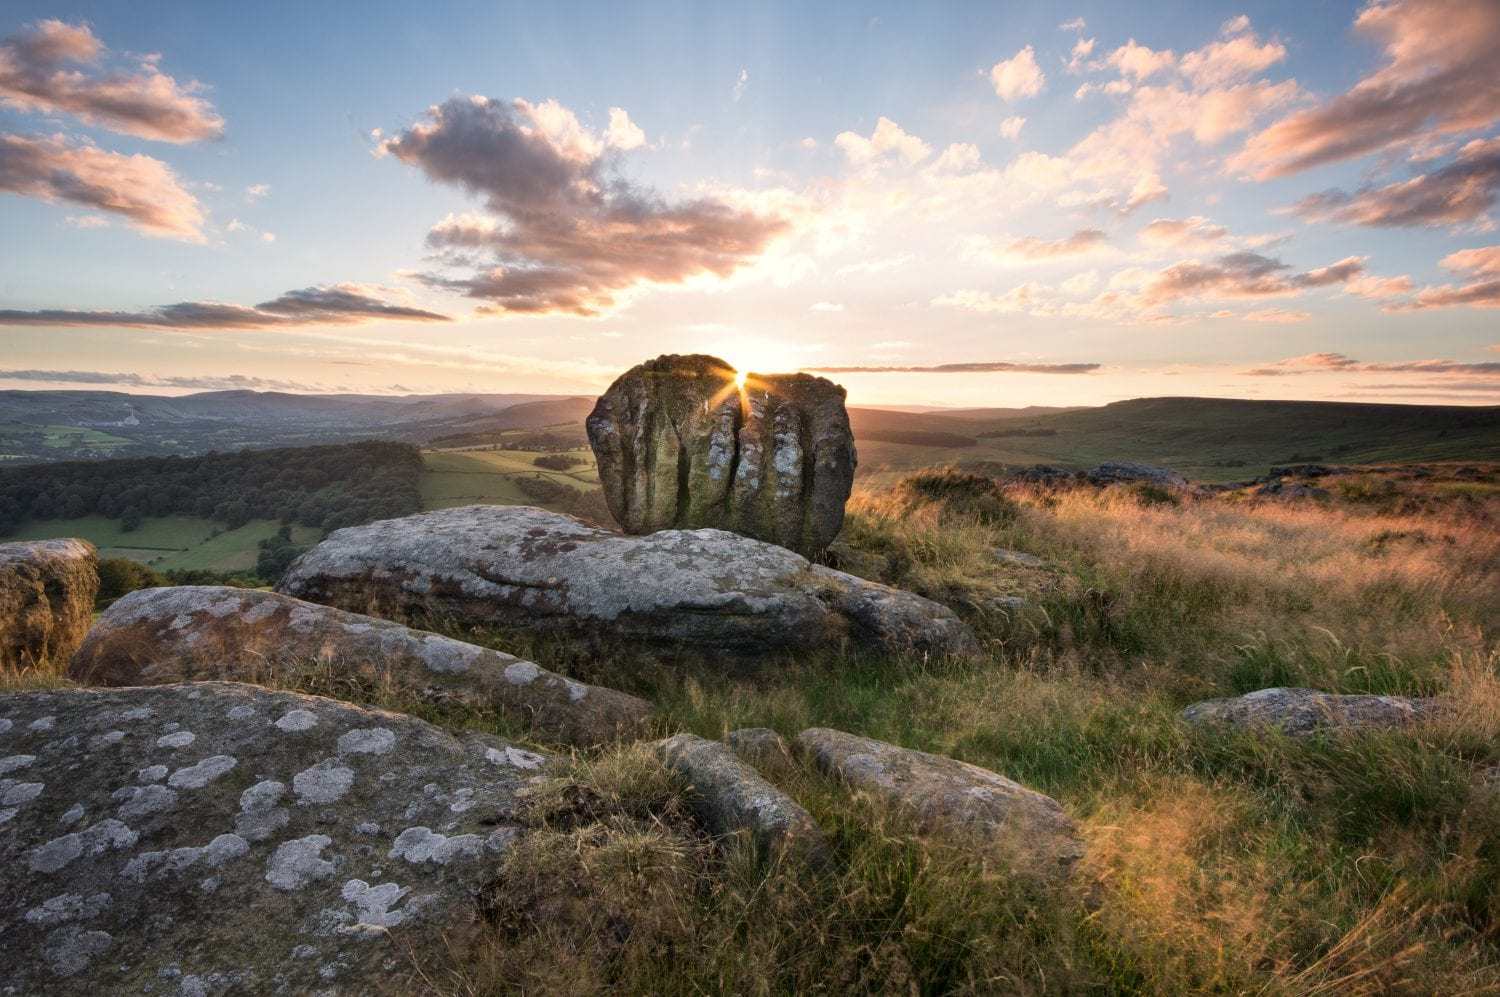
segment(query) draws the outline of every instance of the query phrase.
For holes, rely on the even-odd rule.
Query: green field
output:
[[[567,471],[555,471],[536,467],[534,461],[541,454],[529,451],[492,450],[424,451],[424,470],[421,481],[423,508],[429,510],[476,504],[518,505],[535,504],[516,484],[516,477],[541,477],[585,492],[598,487],[598,475],[590,451],[585,448],[567,452],[587,462]]]
[[[86,539],[95,544],[103,558],[121,557],[139,561],[159,570],[209,570],[219,572],[251,571],[255,566],[260,541],[274,535],[281,525],[273,520],[254,520],[235,530],[225,530],[223,525],[207,519],[184,517],[147,518],[136,530],[125,532],[118,521],[95,515],[75,519],[33,521],[22,526],[6,540],[30,540],[75,537]],[[312,544],[321,538],[321,530],[295,525],[291,533],[296,544]]]

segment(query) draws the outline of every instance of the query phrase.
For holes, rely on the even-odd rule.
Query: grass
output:
[[[980,764],[1056,797],[1079,824],[1088,853],[1071,883],[1047,889],[1009,876],[1003,863],[913,833],[901,816],[796,765],[766,772],[811,811],[831,841],[832,861],[816,869],[755,855],[741,840],[711,841],[685,811],[681,787],[642,744],[571,755],[564,771],[533,789],[520,814],[533,831],[495,867],[495,886],[483,899],[485,941],[456,965],[434,970],[433,983],[447,993],[790,993],[1255,994],[1500,993],[1500,795],[1490,779],[1500,748],[1500,505],[1493,495],[1379,474],[1324,501],[1257,502],[1240,495],[1166,500],[1131,489],[1035,492],[940,471],[887,490],[859,490],[830,562],[944,600],[972,623],[989,653],[968,663],[828,652],[728,671],[719,663],[619,647],[601,655],[561,641],[448,626],[449,631],[654,700],[662,733],[685,730],[712,737],[741,726],[769,726],[790,737],[810,725],[835,727]],[[1440,696],[1448,708],[1438,719],[1402,730],[1302,739],[1186,728],[1177,717],[1185,704],[1277,684]],[[288,678],[310,689],[404,707],[379,690],[344,689],[336,675]],[[429,714],[433,722],[510,733],[494,717]],[[996,548],[1040,558],[1040,565],[1000,558]]]
[[[95,544],[103,558],[122,557],[145,563],[158,570],[199,569],[221,572],[249,571],[255,567],[260,541],[273,536],[281,526],[273,520],[255,520],[230,531],[213,520],[179,516],[146,518],[136,530],[125,531],[119,521],[96,515],[72,519],[40,520],[25,523],[5,539],[14,541],[75,537],[86,539]],[[316,528],[293,526],[293,542],[300,544],[314,544],[322,535]]]
[[[420,484],[424,509],[432,510],[474,504],[524,505],[533,503],[514,481],[519,476],[540,477],[583,491],[598,489],[598,479],[591,453],[586,449],[567,451],[586,462],[564,471],[540,468],[535,465],[536,452],[497,450],[431,451],[424,452],[424,470]]]

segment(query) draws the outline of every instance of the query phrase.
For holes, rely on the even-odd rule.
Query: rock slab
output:
[[[64,662],[82,640],[89,626],[98,587],[97,554],[92,544],[77,538],[0,544],[0,668],[25,669],[51,661]]]
[[[229,683],[196,683],[120,690],[73,689],[0,695],[0,867],[7,871],[0,901],[0,992],[22,994],[409,993],[421,989],[416,960],[433,973],[454,945],[461,951],[476,919],[475,891],[487,885],[497,858],[521,830],[514,818],[515,795],[549,760],[483,734],[456,737],[415,719],[318,698]]]
[[[745,830],[758,845],[770,851],[815,858],[823,853],[825,843],[820,830],[810,814],[792,798],[762,777],[755,769],[741,761],[729,746],[690,734],[680,734],[657,743],[656,750],[667,766],[689,782],[696,814],[713,833],[723,835]]]
[[[824,549],[839,533],[858,460],[841,387],[825,379],[805,374],[740,375],[722,359],[703,355],[666,355],[627,370],[599,399],[585,423],[609,510],[627,533],[643,534],[665,529],[722,528],[812,555]]]
[[[542,631],[583,633],[653,645],[743,655],[833,647],[845,642],[877,651],[969,655],[979,652],[974,634],[949,609],[925,598],[819,566],[787,549],[721,530],[665,530],[646,536],[624,536],[591,527],[571,517],[529,507],[471,506],[339,529],[291,565],[278,588],[284,593],[351,611],[398,620],[451,617],[482,624]]]
[[[1016,871],[1050,879],[1067,873],[1084,852],[1075,825],[1055,800],[989,770],[951,758],[917,751],[827,728],[811,728],[797,735],[797,747],[821,770],[910,814],[924,831],[974,842],[1004,856]]]
[[[647,702],[614,690],[577,682],[510,655],[438,635],[269,592],[213,586],[186,586],[139,590],[124,596],[102,614],[69,664],[69,677],[84,685],[149,685],[205,679],[257,682],[275,674],[288,675],[315,667],[372,684],[390,684],[428,702],[455,702],[498,711],[528,726],[538,738],[584,747],[642,733],[652,709]]]
[[[1252,729],[1275,728],[1290,736],[1304,736],[1327,731],[1400,727],[1434,715],[1437,701],[1431,699],[1361,694],[1332,694],[1311,689],[1278,687],[1265,689],[1237,697],[1211,700],[1189,706],[1181,713],[1184,721],[1198,725],[1220,725]]]

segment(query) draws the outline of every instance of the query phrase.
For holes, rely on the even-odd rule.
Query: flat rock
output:
[[[0,668],[25,669],[51,661],[64,662],[83,639],[89,625],[98,588],[97,555],[93,545],[83,540],[61,539],[0,544]]]
[[[0,694],[0,753],[6,809],[0,811],[0,866],[7,871],[0,901],[0,993],[26,994],[410,993],[420,988],[415,967],[420,960],[430,972],[453,951],[461,951],[478,918],[473,894],[487,884],[498,857],[521,830],[514,818],[514,796],[549,760],[486,735],[452,736],[419,720],[324,699],[230,683],[195,683],[119,690],[74,689]]]
[[[438,635],[269,592],[213,586],[186,586],[139,590],[122,597],[100,616],[69,665],[68,676],[84,685],[150,685],[201,679],[257,682],[272,674],[290,674],[310,668],[330,670],[374,684],[390,684],[429,702],[453,701],[498,711],[528,726],[539,739],[586,746],[642,733],[651,712],[650,703],[614,690],[577,682],[510,655]]]
[[[703,355],[666,355],[636,366],[619,377],[598,400],[585,424],[610,513],[628,534],[644,534],[664,529],[723,528],[811,555],[825,549],[841,528],[857,460],[842,388],[826,379],[805,374],[746,374],[742,383],[726,361]]]
[[[1333,694],[1305,688],[1268,688],[1237,697],[1205,701],[1187,707],[1181,715],[1186,722],[1201,725],[1223,725],[1247,728],[1276,728],[1289,736],[1302,736],[1332,730],[1400,727],[1432,715],[1436,709],[1436,701],[1431,699],[1361,694]]]
[[[680,734],[657,743],[656,748],[666,765],[689,782],[695,813],[713,833],[723,835],[746,830],[757,844],[770,850],[816,858],[826,847],[821,831],[809,813],[792,798],[762,777],[755,769],[741,761],[728,745],[689,734]]]
[[[747,655],[776,651],[804,651],[850,643],[878,651],[970,655],[979,650],[971,630],[947,608],[921,597],[820,566],[787,549],[717,529],[667,530],[644,536],[624,536],[592,527],[570,517],[530,507],[470,506],[339,529],[291,565],[278,588],[287,595],[391,619],[456,618],[475,623],[540,631],[581,633],[660,646]]]
[[[925,832],[966,840],[1003,855],[1018,871],[1050,878],[1066,873],[1084,852],[1075,825],[1056,801],[992,771],[951,758],[913,750],[827,728],[804,730],[796,739],[798,747],[819,769],[910,814]]]

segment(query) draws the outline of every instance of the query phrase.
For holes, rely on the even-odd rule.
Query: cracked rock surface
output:
[[[97,556],[93,545],[83,540],[61,539],[0,544],[0,668],[24,669],[46,661],[65,661],[83,638],[89,626],[98,587]]]
[[[414,718],[239,684],[210,682],[113,690],[70,689],[0,694],[0,867],[6,871],[0,906],[0,994],[408,993],[416,989],[415,959],[439,967],[454,945],[460,951],[475,920],[474,893],[487,884],[498,857],[522,831],[515,817],[515,794],[546,767],[549,758],[483,735],[453,736]]]
[[[532,662],[447,637],[273,593],[216,586],[183,586],[135,591],[118,600],[100,616],[70,664],[68,677],[87,685],[147,685],[201,679],[257,681],[270,674],[320,666],[373,684],[390,683],[431,702],[454,701],[499,711],[528,726],[540,739],[585,746],[635,734],[644,727],[652,708],[643,700],[611,689],[584,684],[546,670]]]
[[[457,618],[473,623],[540,631],[578,632],[651,645],[747,655],[775,651],[810,650],[849,643],[878,651],[968,655],[979,651],[973,632],[946,607],[915,595],[813,564],[788,549],[717,529],[667,530],[644,536],[625,536],[591,527],[574,518],[531,507],[469,506],[339,529],[292,564],[280,584],[280,591],[307,600],[390,619]]]
[[[642,534],[665,529],[722,528],[812,555],[822,550],[839,534],[858,459],[840,385],[808,374],[747,375],[741,386],[736,371],[720,358],[701,355],[666,355],[636,366],[619,377],[599,399],[586,424],[608,508],[627,533]]]

